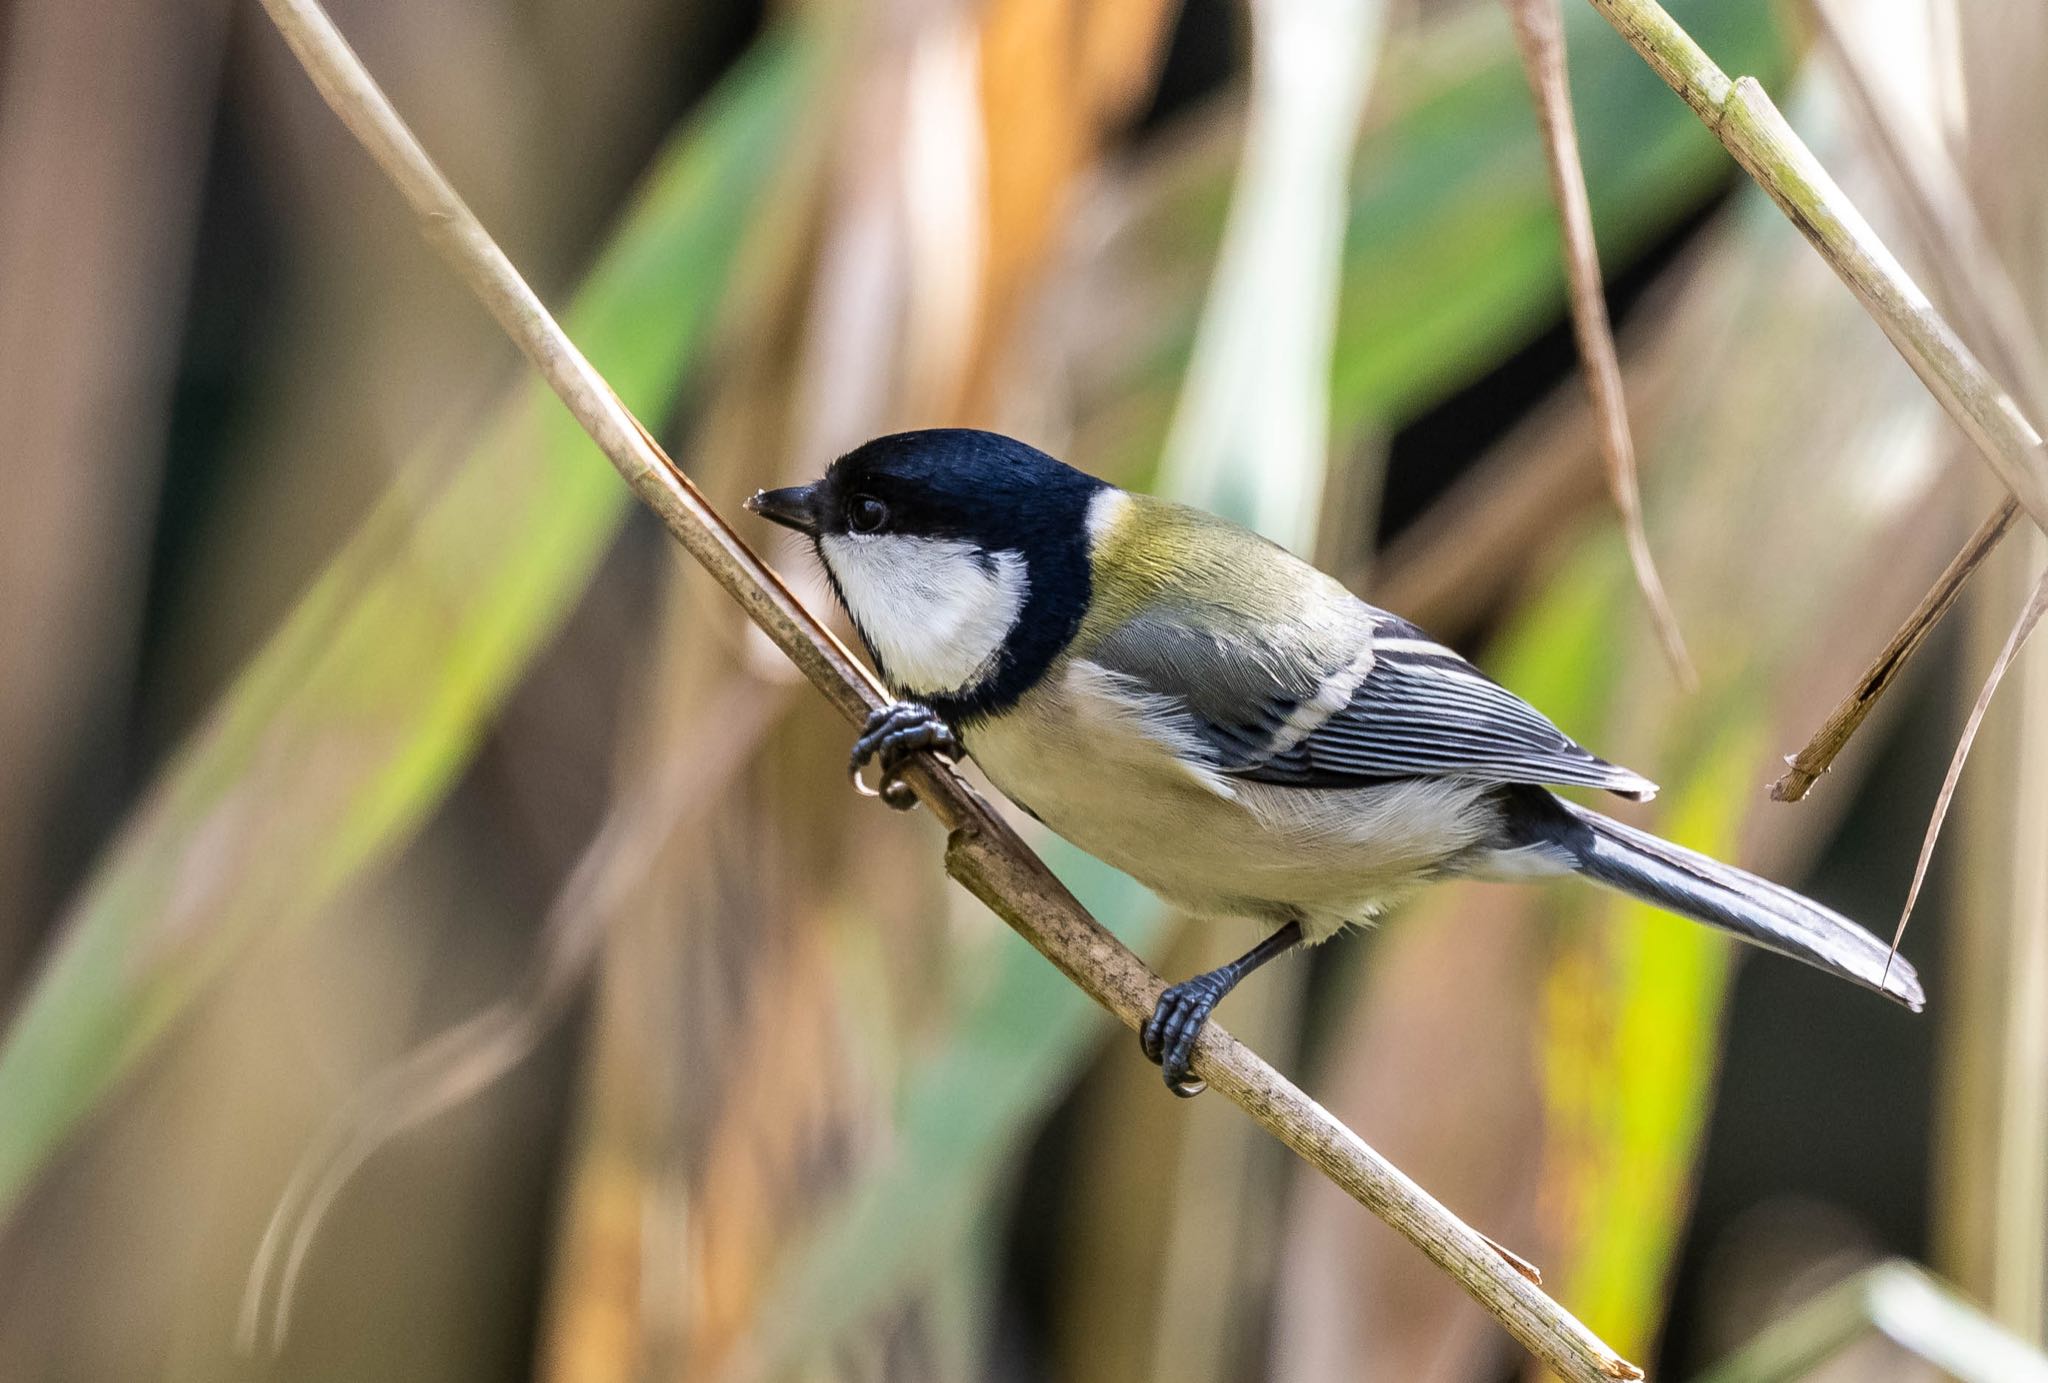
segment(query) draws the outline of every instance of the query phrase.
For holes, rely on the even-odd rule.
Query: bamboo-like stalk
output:
[[[2027,315],[2023,298],[1980,215],[1966,176],[1940,142],[1915,130],[1849,34],[1849,16],[1843,12],[1844,0],[1810,0],[1809,9],[1822,48],[1832,59],[1861,138],[1866,139],[1908,225],[1923,272],[1929,276],[1939,302],[2036,416],[2048,411],[2048,358]]]
[[[1752,77],[1729,78],[1655,0],[1589,0],[1691,108],[1836,271],[2034,522],[2048,532],[2048,452],[2038,431],[1933,306]]]
[[[376,160],[412,207],[428,240],[452,263],[634,490],[679,541],[842,714],[857,722],[888,701],[884,689],[748,548],[645,431],[566,335],[432,162],[316,0],[262,0],[268,13],[330,106]],[[1642,1376],[1470,1228],[1222,1028],[1211,1023],[1197,1045],[1196,1072],[1293,1150],[1424,1251],[1546,1365],[1568,1380],[1634,1379]],[[959,775],[924,755],[905,774],[922,801],[948,830],[947,870],[1100,1004],[1133,1030],[1153,1010],[1163,983],[1092,918]]]

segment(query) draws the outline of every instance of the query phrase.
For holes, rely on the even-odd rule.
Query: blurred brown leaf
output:
[[[1163,50],[1168,24],[1179,8],[1172,0],[1134,0],[1112,5],[1087,4],[1084,0],[993,0],[982,13],[977,66],[987,169],[985,222],[988,236],[982,275],[980,337],[987,347],[967,383],[960,412],[967,418],[988,418],[995,406],[994,369],[1046,262],[1068,224],[1077,182],[1101,154],[1108,138],[1148,92]]]

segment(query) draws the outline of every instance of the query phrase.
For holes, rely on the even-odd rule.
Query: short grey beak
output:
[[[745,501],[744,507],[749,511],[783,526],[814,537],[819,533],[819,524],[817,484],[772,490],[758,491]]]

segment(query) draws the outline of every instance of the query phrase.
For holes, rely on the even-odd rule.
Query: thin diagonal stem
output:
[[[1788,770],[1769,790],[1774,801],[1799,802],[1826,771],[1885,695],[1909,660],[1959,598],[1970,576],[1994,550],[2020,516],[2017,503],[2010,498],[1985,520],[1946,567],[1898,631],[1878,653],[1850,693],[1835,708],[1798,754],[1787,756]]]
[[[1611,497],[1619,515],[1631,564],[1664,652],[1682,686],[1695,691],[1699,680],[1651,552],[1642,514],[1636,454],[1596,244],[1588,192],[1578,144],[1568,85],[1562,0],[1505,0],[1524,70],[1531,87],[1544,139],[1554,198],[1558,206],[1576,342],[1598,426],[1597,432]]]

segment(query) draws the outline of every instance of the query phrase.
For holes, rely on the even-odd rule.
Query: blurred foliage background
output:
[[[666,542],[432,256],[253,7],[220,0],[0,0],[0,1006],[0,1378],[47,1379],[1485,1380],[1526,1376],[1527,1363],[1451,1282],[1218,1100],[1173,1101],[1130,1040],[943,877],[930,825],[864,807],[845,788],[840,725]],[[1996,497],[1981,469],[1854,301],[1685,108],[1588,8],[1568,11],[1574,108],[1640,451],[1649,534],[1702,678],[1687,694],[1661,657],[1609,506],[1565,311],[1557,217],[1507,17],[1493,1],[827,0],[790,8],[687,0],[339,0],[332,12],[435,154],[597,363],[718,501],[807,476],[871,433],[958,422],[1011,430],[1089,469],[1251,521],[1471,653],[1582,739],[1662,781],[1658,828],[1799,885],[1882,931],[1896,911],[1953,735],[2040,562],[2024,524],[1813,800],[1772,805],[1762,791]],[[2048,661],[2032,652],[2006,681],[1909,944],[1933,996],[1925,1018],[1586,888],[1449,887],[1235,995],[1224,1019],[1458,1212],[1541,1264],[1558,1297],[1658,1378],[2039,1378],[2048,1277]],[[1952,153],[2033,324],[2048,320],[2047,21],[2029,0],[1883,0],[1846,29],[1888,112]],[[1726,68],[1765,80],[1908,265],[1922,269],[1859,107],[1800,7],[1773,0],[1673,0],[1670,9]],[[1172,977],[1242,949],[1228,929],[1186,929],[1126,881],[1047,841],[1083,899]]]

